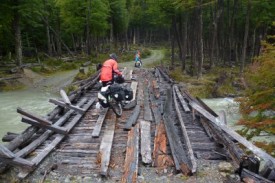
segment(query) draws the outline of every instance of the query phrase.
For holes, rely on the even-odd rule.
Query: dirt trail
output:
[[[142,58],[143,66],[143,67],[149,64],[151,64],[155,62],[160,61],[162,58],[163,60],[164,55],[162,51],[160,50],[151,50],[151,54],[150,57],[143,59]],[[131,68],[131,69],[135,68],[134,65],[134,61],[128,61],[130,62],[119,63],[119,67],[121,68],[124,67]]]

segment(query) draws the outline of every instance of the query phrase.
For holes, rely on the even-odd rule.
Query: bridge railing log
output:
[[[26,142],[33,138],[31,137],[40,130],[40,128],[35,126],[31,126],[27,128],[22,132],[22,133],[17,136],[5,146],[5,147],[11,151],[13,151],[23,144],[27,144]],[[58,106],[55,108],[50,112],[46,115],[45,119],[50,121],[54,119],[57,115],[63,112],[64,112],[64,108],[59,106]],[[69,97],[70,101],[74,101],[81,93],[82,92],[78,92],[84,89],[82,88],[80,89],[70,93]],[[99,77],[99,70],[96,74],[90,77],[91,82],[85,87],[90,87],[94,85],[97,81]],[[7,164],[3,162],[0,162],[0,173],[1,173],[7,168]]]
[[[235,142],[237,142],[241,144],[255,155],[261,158],[265,161],[270,161],[274,166],[275,164],[275,158],[274,158],[270,155],[247,140],[232,129],[225,125],[223,121],[221,121],[219,117],[214,116],[206,109],[204,107],[193,101],[189,101],[189,105],[195,110],[201,114],[206,120],[202,120],[202,122],[204,126],[208,126],[213,136],[218,142],[222,142],[229,150],[232,159],[233,159],[239,166],[241,162],[243,157],[247,155],[237,146]]]

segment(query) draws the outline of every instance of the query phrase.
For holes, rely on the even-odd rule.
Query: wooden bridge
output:
[[[116,118],[112,110],[96,108],[97,94],[100,88],[98,81],[99,72],[88,79],[74,83],[80,87],[68,95],[69,99],[63,96],[63,100],[48,99],[57,107],[44,117],[18,107],[17,112],[22,114],[22,122],[30,124],[28,128],[20,134],[9,133],[2,139],[9,143],[0,146],[0,171],[2,175],[11,174],[21,180],[26,180],[32,176],[41,176],[43,181],[52,171],[58,176],[72,176],[87,177],[97,174],[119,182],[136,182],[140,167],[145,165],[153,167],[159,170],[169,166],[175,169],[174,174],[181,173],[187,176],[192,176],[196,174],[199,160],[210,161],[227,162],[233,165],[242,179],[247,177],[258,182],[273,182],[275,173],[275,159],[243,138],[224,124],[224,116],[219,116],[198,98],[193,98],[188,92],[181,89],[173,80],[169,78],[164,69],[158,68],[151,70],[138,69],[138,70],[123,69],[126,80],[125,85],[130,85],[134,92],[134,99],[126,105],[121,118]],[[255,157],[260,157],[263,169],[259,172],[259,163]]]

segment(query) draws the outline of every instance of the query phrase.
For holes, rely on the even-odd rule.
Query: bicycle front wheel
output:
[[[122,113],[122,106],[120,102],[112,102],[111,104],[110,102],[110,107],[116,115],[117,117],[121,117]]]

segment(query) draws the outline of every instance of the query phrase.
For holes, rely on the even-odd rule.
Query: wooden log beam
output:
[[[74,110],[79,113],[84,114],[86,111],[79,107],[74,105],[68,104],[64,102],[59,101],[54,99],[49,99],[49,102],[53,103],[53,104],[67,108]]]
[[[5,142],[9,142],[15,139],[19,134],[14,133],[10,133],[8,132],[4,137],[3,135],[2,141]]]
[[[41,144],[51,135],[54,133],[52,130],[47,130],[40,136],[25,147],[16,153],[16,156],[19,157],[24,157],[30,153],[34,150]],[[71,116],[74,112],[74,110],[70,110],[60,118],[59,119],[53,126],[62,126]],[[85,97],[84,99],[80,101],[78,105],[81,106],[88,100]]]
[[[32,112],[29,112],[20,108],[19,106],[17,109],[17,112],[36,121],[44,125],[51,125],[52,123],[52,122],[44,118],[31,113]]]
[[[19,166],[19,167],[28,169],[28,170],[33,168],[34,164],[31,162],[22,158],[14,157],[16,158],[10,159],[0,157],[0,160],[6,164],[9,164],[15,166]]]
[[[33,165],[34,164],[29,161],[22,158],[16,157],[16,155],[7,148],[5,146],[1,145],[0,146],[0,160],[6,163],[18,166],[27,168],[31,168]]]
[[[36,126],[40,128],[42,128],[46,129],[51,130],[57,133],[64,134],[64,135],[68,133],[67,132],[65,128],[52,125],[45,125],[42,123],[40,123],[31,119],[27,118],[25,118],[23,117],[21,121],[28,124]]]
[[[99,118],[98,118],[95,126],[92,133],[92,137],[94,138],[98,138],[101,130],[101,128],[103,124],[105,118],[108,111],[108,107],[107,109],[103,109],[100,113]]]
[[[176,94],[176,88],[174,87],[173,93],[174,99],[174,103],[178,119],[179,119],[182,131],[184,137],[185,145],[186,148],[188,153],[188,157],[190,158],[191,165],[190,170],[191,168],[192,173],[195,173],[197,168],[197,164],[195,159],[193,150],[191,144],[191,143],[188,136],[183,119],[181,115],[177,101]],[[186,163],[188,166],[187,162]]]
[[[217,118],[216,118],[203,108],[197,104],[193,102],[190,102],[189,104],[200,113],[205,117],[212,123],[215,125],[217,125],[225,132],[234,139],[243,145],[255,154],[260,157],[266,160],[266,161],[269,160],[274,164],[275,164],[275,158],[265,152],[261,149],[257,147],[233,130],[224,125],[220,124],[223,123]]]
[[[178,86],[174,85],[174,90],[176,93],[178,97],[182,107],[183,107],[184,111],[186,112],[190,112],[190,110],[188,106],[180,92]]]
[[[115,115],[112,115],[111,119],[108,120],[107,123],[106,129],[102,138],[102,139],[99,150],[99,154],[101,155],[101,167],[100,174],[104,176],[107,176],[108,167],[110,162],[111,153],[111,149],[113,142],[114,133],[115,127],[115,123],[117,121],[113,119],[115,119]]]
[[[124,174],[123,174],[121,182],[124,183],[129,183],[136,182],[137,180],[138,168],[138,164],[139,146],[139,123],[128,132],[128,138],[126,151],[126,155],[124,167]]]
[[[170,122],[171,116],[170,116],[172,109],[172,92],[170,87],[168,90],[167,88],[167,96],[165,104],[163,118],[169,143],[174,161],[176,170],[181,170],[184,175],[189,175],[191,174],[191,170],[188,165],[188,160],[187,156],[185,152],[182,144],[180,138],[175,130],[173,123]]]
[[[128,120],[127,121],[123,129],[126,130],[130,130],[132,127],[136,122],[138,118],[140,111],[140,105],[136,105],[136,106],[132,114]]]
[[[145,164],[150,164],[152,162],[151,149],[151,134],[150,130],[151,126],[151,123],[148,121],[141,120],[140,123],[140,128],[141,148],[141,153],[140,151],[142,158],[142,162]]]
[[[13,153],[8,149],[4,146],[2,145],[0,145],[0,156],[1,158],[12,159],[15,157],[14,153]]]

